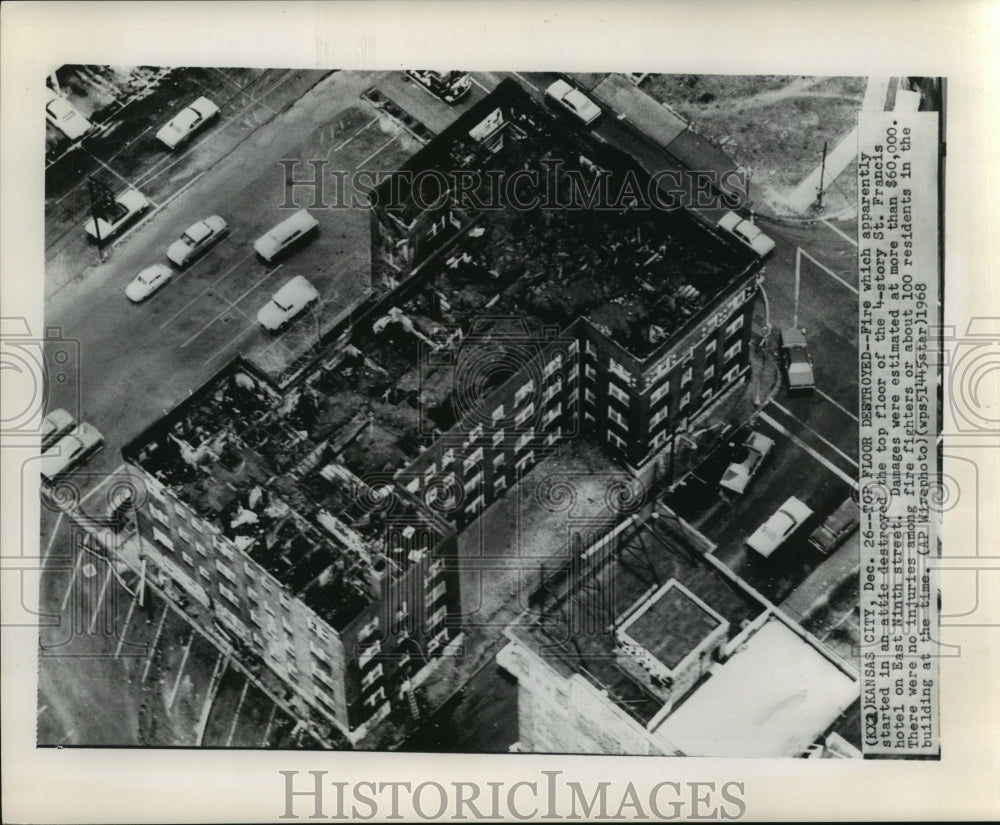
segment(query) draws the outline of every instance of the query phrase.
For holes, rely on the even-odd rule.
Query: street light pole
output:
[[[793,321],[792,327],[798,328],[798,312],[800,289],[801,258],[802,252],[801,247],[797,247],[796,254],[795,277],[794,302]]]

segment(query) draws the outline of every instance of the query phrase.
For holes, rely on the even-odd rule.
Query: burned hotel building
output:
[[[415,692],[447,653],[461,647],[463,606],[457,536],[546,455],[570,438],[592,438],[625,470],[647,481],[661,471],[673,439],[748,375],[752,312],[762,260],[691,209],[641,210],[626,202],[610,208],[476,208],[476,199],[457,196],[454,179],[488,181],[461,172],[511,175],[519,170],[558,170],[568,184],[598,174],[649,181],[651,173],[622,151],[563,121],[507,80],[426,145],[374,193],[371,211],[373,293],[326,332],[313,360],[282,383],[239,357],[123,449],[125,458],[150,494],[137,513],[147,563],[201,604],[236,647],[278,675],[300,701],[358,745],[390,713],[417,715]],[[421,170],[438,170],[451,187],[427,204],[406,187]]]

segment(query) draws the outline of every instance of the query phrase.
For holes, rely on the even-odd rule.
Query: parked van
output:
[[[257,239],[254,245],[254,249],[265,261],[270,262],[279,254],[319,227],[319,222],[311,215],[307,209],[301,209]]]
[[[808,351],[804,334],[799,329],[793,328],[781,329],[780,338],[781,356],[789,393],[804,393],[811,392],[814,388],[814,376],[812,364]]]

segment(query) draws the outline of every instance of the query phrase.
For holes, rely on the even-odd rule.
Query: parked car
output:
[[[812,515],[812,510],[803,502],[794,496],[788,498],[774,514],[747,539],[746,544],[765,558],[769,556],[782,545],[793,532],[803,524],[808,517]]]
[[[738,494],[743,494],[750,482],[760,469],[774,445],[773,439],[756,431],[751,431],[739,447],[743,455],[732,462],[725,471],[720,482],[720,486],[729,491]]]
[[[66,473],[86,458],[99,450],[103,445],[104,438],[97,429],[84,421],[73,432],[64,436],[47,450],[43,454],[40,464],[40,473],[43,481],[51,483]]]
[[[77,110],[69,100],[50,91],[50,97],[46,105],[46,120],[59,130],[68,138],[73,141],[79,140],[94,129],[94,124],[85,116]]]
[[[128,299],[135,303],[143,301],[167,283],[173,275],[173,270],[165,264],[155,264],[144,269],[126,286],[125,293]]]
[[[183,266],[189,263],[223,238],[228,232],[229,228],[225,220],[216,214],[193,224],[182,234],[180,239],[171,244],[167,251],[167,256],[169,260],[178,266]]]
[[[318,300],[319,294],[313,285],[303,276],[296,276],[287,282],[277,291],[269,302],[258,311],[257,318],[258,322],[268,331],[277,332],[284,328],[298,315]]]
[[[168,148],[172,150],[189,139],[198,131],[203,128],[219,114],[219,107],[208,98],[201,96],[182,110],[156,133],[156,138]]]
[[[752,221],[741,218],[737,213],[729,211],[721,218],[717,224],[719,228],[735,237],[755,252],[762,259],[772,252],[775,246],[774,241],[762,232]]]
[[[852,498],[848,497],[810,536],[809,542],[822,553],[827,554],[838,548],[858,526],[860,515],[858,505]]]
[[[112,237],[149,208],[150,203],[138,190],[130,189],[118,195],[115,200],[116,210],[112,215],[99,218],[97,222],[92,218],[85,223],[85,230],[91,238],[97,239],[99,229],[101,241]]]
[[[41,434],[42,438],[41,449],[46,450],[60,438],[70,431],[76,424],[75,418],[67,411],[63,409],[56,409],[49,412],[42,421]]]
[[[780,345],[782,362],[789,393],[809,392],[814,389],[814,376],[812,364],[807,347],[805,336],[801,330],[794,328],[781,329],[780,338]]]
[[[451,71],[407,70],[406,75],[417,82],[439,99],[450,105],[454,104],[466,96],[471,89],[472,82],[471,77],[467,72]]]
[[[545,98],[562,111],[576,118],[585,125],[589,125],[598,119],[602,111],[590,98],[564,80],[557,80],[548,87],[545,93]]]
[[[279,254],[318,228],[319,222],[311,215],[307,209],[300,209],[256,240],[254,244],[254,249],[265,261],[270,262]]]

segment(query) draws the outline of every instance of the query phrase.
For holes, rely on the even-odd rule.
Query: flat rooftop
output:
[[[582,675],[645,727],[665,704],[651,683],[647,684],[635,673],[626,671],[616,662],[618,647],[613,623],[633,605],[650,597],[669,580],[675,580],[729,624],[731,634],[764,612],[765,607],[713,567],[707,565],[666,517],[636,524],[620,536],[616,559],[586,583],[561,596],[555,604],[549,603],[544,614],[527,617],[509,631],[545,659],[563,676]],[[700,643],[719,621],[705,621],[711,616],[685,595],[679,600],[670,597],[639,631],[641,637],[668,660],[677,660]],[[677,618],[677,612],[691,608],[691,616],[657,642],[656,636],[665,632],[656,622]],[[567,617],[572,617],[577,627],[592,628],[590,632],[567,631]]]
[[[673,670],[715,630],[722,624],[718,617],[705,608],[682,587],[672,584],[649,604],[634,620],[623,625],[621,630],[652,654],[669,669]]]

